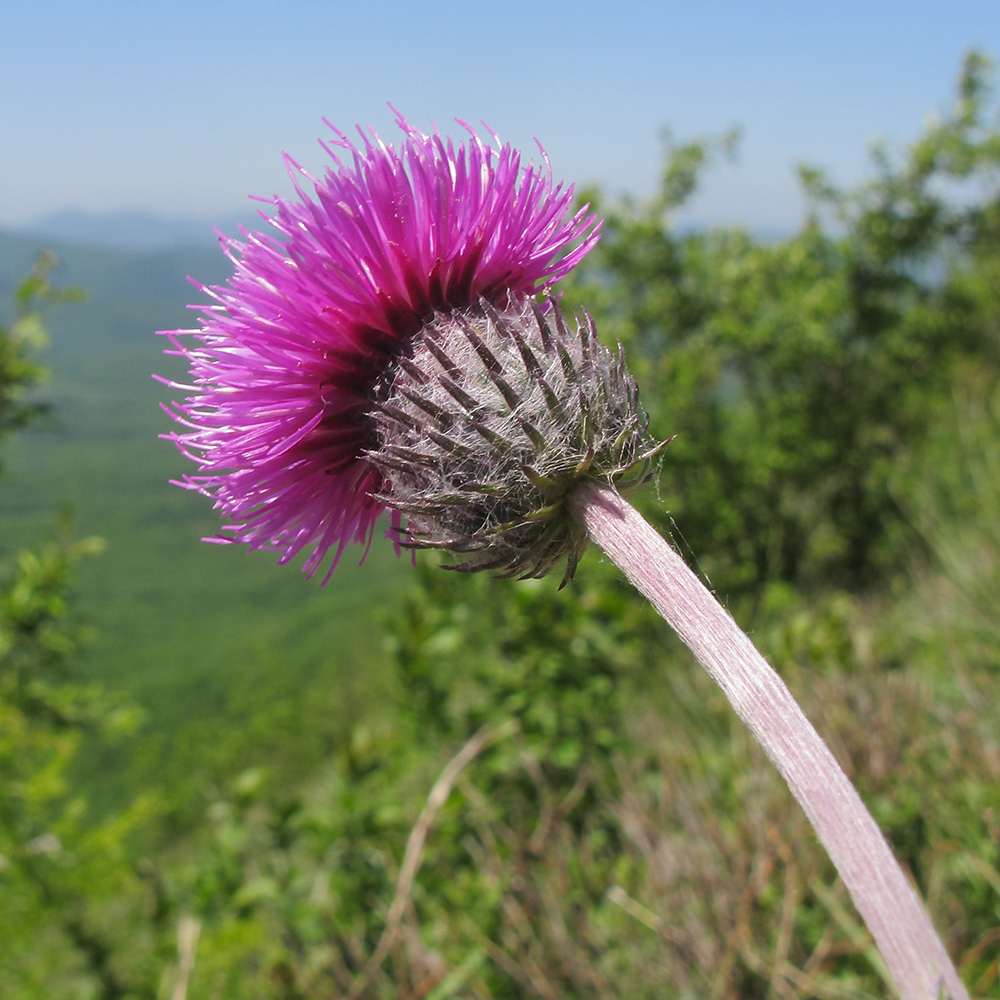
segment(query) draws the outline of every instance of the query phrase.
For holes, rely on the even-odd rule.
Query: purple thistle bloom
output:
[[[200,330],[166,333],[191,370],[190,396],[169,413],[187,429],[167,436],[201,467],[179,485],[210,495],[225,519],[226,541],[280,549],[282,563],[312,545],[304,570],[312,574],[331,556],[328,578],[348,542],[370,543],[378,516],[390,509],[396,545],[441,548],[464,560],[451,569],[542,576],[564,559],[568,581],[588,540],[597,542],[687,643],[780,770],[825,845],[870,928],[904,1000],[944,997],[968,1000],[967,992],[910,883],[849,780],[776,673],[696,576],[622,497],[650,477],[650,461],[665,444],[646,441],[647,420],[623,358],[599,343],[591,318],[569,325],[555,303],[540,307],[529,300],[571,270],[597,240],[599,227],[582,210],[571,216],[572,189],[563,189],[508,146],[489,147],[470,129],[465,145],[418,132],[398,115],[405,139],[397,149],[362,131],[360,149],[338,131],[332,146],[350,155],[350,167],[328,146],[335,165],[315,185],[315,201],[297,187],[298,202],[274,198],[273,235],[244,232],[245,241],[223,240],[235,272],[227,285],[208,288]],[[388,946],[380,943],[368,966],[376,967]],[[304,171],[287,159],[293,178]]]
[[[226,286],[201,287],[215,302],[199,307],[204,313],[199,330],[167,331],[176,353],[190,361],[190,385],[170,384],[191,394],[168,411],[186,430],[167,435],[200,469],[178,484],[211,496],[225,521],[222,541],[279,549],[282,564],[312,545],[304,570],[312,575],[332,552],[331,573],[348,542],[369,544],[384,503],[377,498],[383,476],[364,454],[373,445],[372,394],[377,379],[405,343],[436,313],[446,313],[484,301],[500,308],[543,291],[571,270],[597,241],[599,228],[583,209],[571,215],[573,189],[554,185],[549,167],[522,166],[520,154],[508,145],[488,146],[470,127],[467,142],[457,145],[436,133],[426,136],[397,115],[405,137],[397,148],[360,129],[359,147],[334,128],[336,138],[324,147],[335,163],[318,181],[285,156],[299,200],[272,199],[271,234],[243,232],[243,240],[221,238],[235,271]],[[312,199],[299,187],[299,175],[315,185]],[[392,511],[394,530],[400,529],[399,513]]]

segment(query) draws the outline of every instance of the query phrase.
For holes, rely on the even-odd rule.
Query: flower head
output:
[[[433,317],[379,379],[375,411],[378,445],[368,455],[386,478],[385,500],[392,509],[407,516],[406,545],[444,549],[459,558],[446,568],[466,571],[489,570],[501,576],[540,577],[565,561],[564,583],[572,577],[588,536],[571,514],[569,498],[583,479],[596,479],[627,495],[650,477],[653,459],[666,442],[656,443],[646,436],[648,417],[639,407],[637,384],[627,370],[620,348],[617,355],[598,341],[592,318],[570,325],[554,302],[546,313],[536,303],[521,301],[502,311],[486,303]]]
[[[487,144],[469,127],[465,143],[419,132],[399,115],[403,139],[395,146],[359,129],[360,144],[333,128],[334,139],[323,145],[334,162],[321,179],[313,179],[286,156],[298,200],[271,199],[270,233],[243,232],[243,239],[221,240],[235,270],[226,285],[202,289],[214,302],[203,306],[200,330],[168,332],[173,350],[190,362],[190,385],[171,384],[190,394],[168,411],[185,429],[168,436],[200,467],[179,484],[211,496],[225,521],[221,540],[279,549],[282,563],[311,547],[304,569],[311,574],[330,556],[332,570],[348,542],[370,543],[375,522],[386,507],[382,472],[367,456],[375,445],[374,394],[379,377],[429,318],[484,302],[501,309],[547,289],[576,265],[597,240],[599,228],[583,209],[572,214],[572,189],[554,185],[548,166],[522,165],[520,154],[509,145]],[[314,185],[313,197],[303,191],[300,177]]]

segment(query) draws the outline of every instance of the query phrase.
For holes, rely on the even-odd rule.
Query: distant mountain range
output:
[[[85,290],[89,303],[97,302],[117,309],[138,307],[152,319],[158,311],[173,311],[187,301],[199,298],[187,280],[188,274],[205,284],[221,284],[232,274],[232,265],[220,251],[210,230],[200,238],[182,243],[152,243],[150,236],[141,250],[101,243],[96,232],[88,239],[54,236],[35,231],[12,232],[0,230],[0,323],[9,313],[11,291],[42,251],[53,251],[59,263],[53,278],[57,286],[78,286]],[[57,328],[62,323],[61,310],[55,310],[52,318]]]
[[[238,235],[240,225],[255,229],[261,228],[261,220],[254,210],[212,219],[171,218],[140,210],[133,210],[102,213],[68,209],[45,215],[29,225],[17,228],[16,234],[39,240],[53,241],[73,246],[83,246],[114,250],[143,252],[167,250],[183,247],[214,247],[217,239],[215,229],[229,235]],[[762,242],[771,242],[788,237],[788,230],[778,227],[762,227],[754,230],[753,235]],[[699,224],[689,222],[680,227],[684,231],[704,228]]]
[[[257,228],[260,224],[259,217],[251,210],[241,215],[232,215],[211,220],[188,218],[171,218],[139,210],[119,211],[102,213],[68,209],[48,214],[18,230],[22,235],[74,245],[133,251],[152,251],[184,246],[215,244],[214,227],[228,234],[237,234],[240,223]]]

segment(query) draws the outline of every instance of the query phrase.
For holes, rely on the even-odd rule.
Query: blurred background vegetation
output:
[[[160,998],[870,998],[891,995],[870,939],[788,792],[706,677],[595,551],[565,592],[553,581],[511,582],[443,573],[428,559],[415,569],[376,544],[365,567],[342,566],[325,589],[263,556],[198,543],[217,526],[208,505],[166,485],[180,458],[154,437],[168,426],[150,370],[179,377],[148,331],[191,324],[183,273],[210,284],[227,277],[223,255],[191,249],[141,254],[61,248],[59,266],[26,238],[0,233],[0,283],[10,303],[0,335],[0,518],[0,998]],[[973,996],[1000,997],[1000,122],[988,61],[974,53],[963,66],[954,108],[900,156],[875,148],[869,182],[840,191],[815,167],[800,171],[811,209],[798,232],[767,241],[736,229],[680,230],[671,222],[705,172],[737,148],[736,136],[666,143],[659,194],[644,203],[585,193],[605,220],[603,240],[567,285],[565,304],[591,310],[605,339],[623,342],[657,435],[677,435],[640,507],[677,544],[778,668],[858,787],[919,888]]]

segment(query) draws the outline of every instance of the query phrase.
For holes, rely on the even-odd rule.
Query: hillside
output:
[[[57,508],[72,511],[78,535],[101,535],[108,545],[103,556],[86,561],[80,572],[81,613],[96,632],[85,666],[94,678],[136,700],[147,710],[141,737],[118,748],[113,759],[101,762],[101,783],[110,798],[153,779],[237,767],[279,754],[291,768],[308,767],[320,758],[339,722],[379,697],[371,676],[383,655],[376,637],[378,617],[405,585],[409,564],[399,566],[388,545],[376,545],[363,568],[351,554],[325,589],[290,567],[276,568],[274,556],[201,543],[219,527],[209,502],[167,484],[190,464],[157,436],[172,426],[157,404],[171,395],[150,373],[183,376],[182,367],[160,353],[165,343],[154,330],[193,324],[185,304],[197,295],[185,278],[189,273],[206,282],[224,281],[229,265],[217,248],[194,246],[141,253],[47,243],[35,238],[0,233],[0,300],[8,302],[11,289],[43,247],[58,253],[58,284],[80,286],[88,292],[85,303],[54,308],[46,316],[53,341],[42,357],[54,373],[42,396],[52,404],[52,415],[11,442],[0,500],[0,560],[54,529]]]

